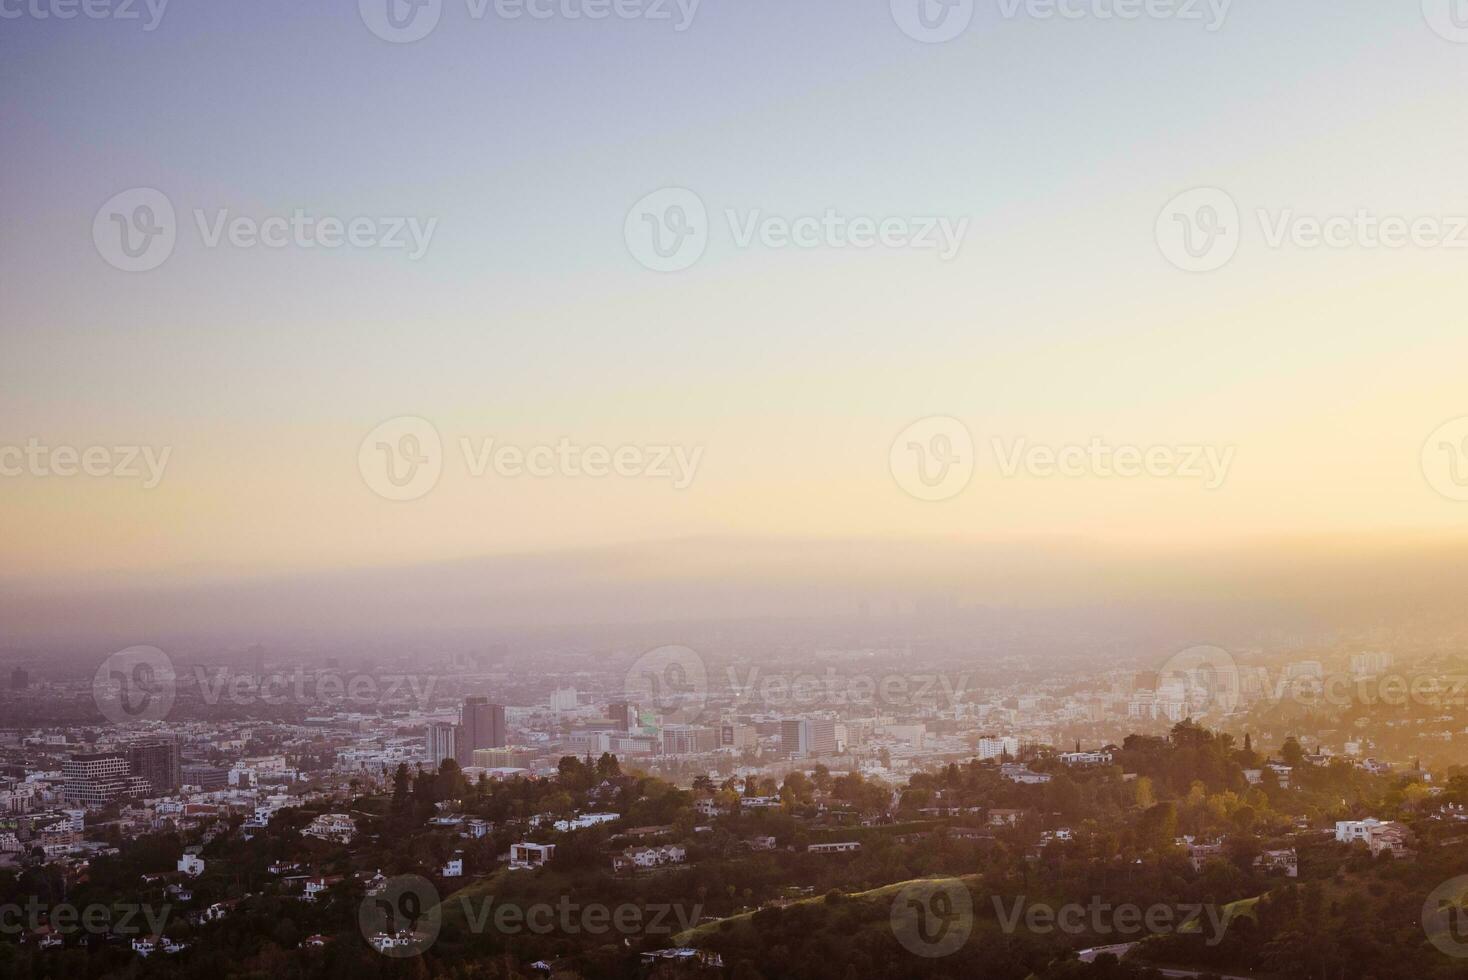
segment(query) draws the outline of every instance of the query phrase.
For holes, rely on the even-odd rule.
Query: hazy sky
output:
[[[444,0],[436,28],[415,43],[390,43],[369,30],[373,2],[174,4],[137,20],[40,17],[56,0],[0,0],[0,447],[109,447],[168,450],[155,487],[143,475],[61,476],[1,455],[0,547],[6,574],[66,583],[77,573],[296,569],[398,563],[702,535],[854,537],[1072,535],[1147,545],[1290,533],[1459,535],[1468,524],[1468,502],[1456,501],[1446,448],[1468,430],[1433,430],[1468,413],[1468,247],[1368,247],[1355,223],[1340,248],[1268,242],[1276,223],[1354,215],[1429,221],[1467,246],[1468,52],[1429,3],[1235,1],[1220,25],[1203,2],[1179,17],[1103,18],[1115,0],[1070,0],[1078,18],[1044,18],[1042,3],[978,0],[969,28],[942,44],[910,38],[888,4],[705,0],[692,14],[666,2],[669,19],[571,19],[589,0],[557,0],[546,19],[475,16],[468,0]],[[419,258],[409,248],[210,245],[220,212],[257,222],[299,211],[343,221],[365,216],[381,238],[402,218],[432,231]],[[660,446],[682,451],[686,476],[471,475],[459,442],[633,449],[628,466],[660,469]],[[826,214],[918,231],[939,216],[965,231],[956,257],[931,248],[739,245],[746,222]],[[1239,207],[1237,255],[1211,272],[1183,272],[1157,231],[1174,196],[1200,186],[1220,189]],[[918,500],[891,460],[903,429],[933,415],[959,420],[972,438],[973,479],[939,501]],[[683,271],[654,272],[639,261],[637,201],[668,187],[692,190],[707,209],[705,254]],[[1059,451],[1096,441],[1183,463],[1207,448],[1228,465],[1215,476],[1104,476],[1089,455],[1076,474],[1004,473],[1005,454],[1037,445]],[[93,239],[115,229],[106,201],[137,187],[158,190],[175,211],[173,251],[151,271],[123,272]],[[424,418],[441,438],[441,477],[416,500],[384,500],[374,454],[412,450],[401,425],[361,445],[380,422]]]

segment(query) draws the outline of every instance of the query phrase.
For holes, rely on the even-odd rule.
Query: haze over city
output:
[[[1468,336],[1466,332],[1468,0],[879,0],[858,4],[701,0],[376,0],[187,5],[169,0],[0,0],[0,908],[0,975],[46,979],[850,980],[878,976],[999,980],[1452,980],[1468,976]]]

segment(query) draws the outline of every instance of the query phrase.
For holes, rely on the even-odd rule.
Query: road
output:
[[[1121,960],[1139,943],[1116,944],[1091,948],[1079,951],[1078,957],[1082,962],[1091,963],[1100,955],[1109,953]],[[1209,975],[1210,971],[1158,967],[1159,971],[1166,977],[1179,978],[1195,978]],[[1222,974],[1222,980],[1256,980],[1254,978],[1237,975]]]

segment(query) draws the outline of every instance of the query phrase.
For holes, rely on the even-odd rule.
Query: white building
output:
[[[350,842],[356,833],[355,823],[351,815],[338,813],[323,813],[314,818],[311,824],[301,832],[305,835],[345,844]]]
[[[1349,843],[1360,841],[1364,842],[1369,840],[1372,830],[1382,825],[1382,821],[1372,818],[1368,818],[1358,821],[1337,821],[1335,827],[1335,841]]]
[[[509,867],[513,870],[527,870],[542,866],[554,856],[555,848],[553,844],[546,845],[526,842],[522,842],[511,846]]]
[[[556,830],[564,832],[574,830],[585,829],[599,824],[611,822],[621,818],[619,813],[586,813],[567,819],[556,820],[553,826]],[[531,823],[538,826],[540,822],[538,818]]]
[[[1019,738],[1007,736],[1000,737],[992,736],[985,736],[978,739],[978,759],[983,760],[994,758],[999,758],[1007,753],[1011,757],[1017,756],[1019,752]]]
[[[670,844],[655,847],[629,848],[620,855],[613,856],[613,865],[616,870],[625,870],[653,868],[671,864],[680,864],[686,862],[686,850],[683,846]]]
[[[205,871],[205,863],[198,853],[185,852],[177,862],[177,871],[192,877],[198,877]]]

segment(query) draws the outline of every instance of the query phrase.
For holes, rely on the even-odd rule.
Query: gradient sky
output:
[[[686,33],[668,23],[470,20],[463,0],[447,0],[438,30],[413,45],[373,37],[351,3],[175,4],[151,33],[135,21],[0,19],[0,444],[173,446],[168,473],[156,490],[113,479],[0,478],[0,559],[10,575],[66,583],[80,573],[269,570],[384,564],[710,534],[854,536],[1073,534],[1128,542],[1227,541],[1244,534],[1462,534],[1468,508],[1433,491],[1418,458],[1429,432],[1468,411],[1468,251],[1266,248],[1251,213],[1468,215],[1468,46],[1439,38],[1414,2],[1236,2],[1216,33],[1195,22],[1008,19],[984,0],[969,31],[947,44],[918,44],[895,27],[888,5],[705,0]],[[888,447],[908,423],[931,414],[962,418],[977,439],[1235,446],[1229,481],[1213,492],[1185,480],[1001,479],[982,454],[972,485],[954,500],[923,504],[901,491],[888,470]],[[705,449],[696,482],[681,492],[660,481],[467,477],[452,445],[460,435],[509,442],[676,443]],[[830,208],[852,215],[969,218],[963,253],[945,265],[932,252],[736,249],[720,217],[726,207],[792,217]],[[248,214],[411,215],[439,222],[428,255],[202,247],[192,209]],[[1239,256],[1218,272],[1185,274],[1165,261],[1153,238],[1154,219],[1172,196],[1199,185],[1226,188],[1247,215]],[[421,501],[390,503],[371,493],[357,469],[357,445],[378,422],[405,414],[431,419],[451,446],[442,482]],[[692,270],[660,275],[638,265],[623,240],[624,217],[637,199],[667,185],[695,189],[716,219],[709,252]],[[112,194],[140,185],[164,190],[180,213],[179,246],[161,269],[129,275],[105,264],[91,243],[92,217]]]

